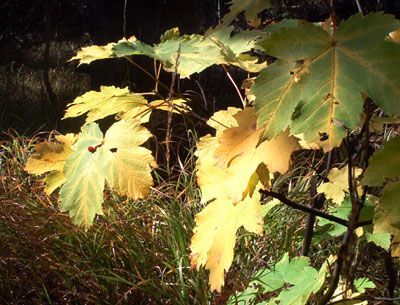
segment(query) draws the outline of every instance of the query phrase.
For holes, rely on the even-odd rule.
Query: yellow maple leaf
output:
[[[348,181],[348,167],[344,167],[340,169],[336,168],[332,168],[327,177],[329,181],[322,184],[317,188],[317,193],[324,193],[327,199],[331,199],[335,204],[341,205],[349,188]],[[357,178],[361,174],[362,170],[356,167],[354,178]]]
[[[130,116],[132,116],[132,111],[139,119],[142,117],[146,117],[140,122],[146,122],[150,112],[147,102],[141,95],[132,93],[129,91],[128,87],[124,88],[120,88],[113,86],[101,86],[99,91],[89,91],[78,97],[71,103],[67,105],[68,107],[64,116],[64,120],[66,118],[76,117],[87,113],[86,123],[90,123],[108,116],[110,115],[117,114],[125,119]],[[129,115],[122,115],[129,112]]]
[[[112,188],[121,195],[126,195],[131,198],[137,199],[146,197],[150,193],[150,188],[153,184],[153,180],[151,174],[151,167],[157,167],[156,163],[152,155],[151,151],[143,147],[139,146],[151,137],[151,133],[144,127],[134,120],[121,120],[112,125],[105,134],[103,148],[107,153],[105,158],[109,163],[106,173],[106,179]]]
[[[71,147],[76,140],[75,134],[68,134],[66,135],[58,135],[55,137],[58,142],[54,142],[46,141],[35,145],[35,152],[28,160],[25,166],[26,171],[32,174],[39,175],[50,172],[48,176],[43,179],[46,184],[45,193],[50,194],[65,182],[65,178],[63,173],[63,169],[66,161],[73,151]]]
[[[227,111],[220,112],[210,120],[210,125],[216,129],[216,137],[209,135],[202,137],[197,146],[196,156],[197,180],[202,193],[201,201],[205,203],[211,201],[205,209],[196,216],[196,226],[191,246],[191,265],[199,268],[204,265],[210,272],[210,279],[211,289],[219,291],[224,282],[224,272],[228,270],[232,262],[237,230],[242,226],[248,231],[261,234],[263,213],[260,203],[260,194],[254,190],[264,187],[269,181],[269,171],[286,172],[289,166],[290,154],[299,147],[296,139],[290,136],[288,131],[258,145],[260,132],[256,127],[256,120],[251,107],[240,111],[232,108]]]
[[[112,49],[115,44],[116,46],[116,43],[108,43],[108,44],[104,46],[92,45],[87,47],[83,47],[82,49],[78,51],[76,56],[72,57],[69,61],[75,60],[79,60],[79,65],[82,64],[88,64],[95,60],[104,59],[112,57],[113,54]]]
[[[220,166],[228,166],[233,159],[238,156],[243,155],[246,151],[251,150],[256,147],[259,140],[261,130],[257,130],[256,117],[251,106],[232,116],[236,119],[238,126],[225,129],[220,137],[218,137],[219,146],[214,153]]]
[[[259,140],[262,130],[256,128],[256,116],[254,115],[253,108],[250,107],[233,115],[236,118],[238,126],[227,128],[216,138],[219,144],[214,153],[214,155],[218,162],[216,166],[222,168],[226,168],[227,173],[225,183],[230,198],[237,202],[241,200],[249,193],[251,195],[258,180],[254,174],[261,163],[265,164],[271,173],[276,172],[284,173],[288,170],[291,153],[300,148],[296,138],[289,135],[289,131],[287,130],[269,141],[265,141],[259,144]],[[267,175],[265,169],[263,175]]]
[[[204,264],[206,269],[210,270],[209,282],[212,290],[220,291],[221,287],[224,283],[224,272],[230,268],[233,258],[237,230],[242,226],[247,230],[253,233],[262,234],[263,227],[262,208],[259,195],[256,195],[251,198],[247,197],[235,206],[229,199],[220,198],[212,202],[196,216],[196,225],[190,248],[191,250],[191,266],[198,268]]]
[[[400,29],[396,29],[398,30],[392,31],[389,35],[390,39],[391,39],[395,42],[399,43],[400,41]]]
[[[218,143],[216,137],[212,137],[210,134],[201,138],[200,142],[197,144],[197,148],[196,155],[199,159],[196,161],[197,177],[197,181],[202,193],[202,202],[206,202],[213,199],[218,198],[223,198],[227,196],[227,190],[224,182],[227,177],[227,170],[219,167],[215,166],[216,161],[214,157],[214,153],[216,148],[218,147]]]
[[[240,108],[232,107],[228,107],[227,110],[222,110],[215,113],[214,114],[207,122],[208,125],[215,129],[216,129],[216,136],[219,136],[225,129],[238,126],[237,119],[233,116],[237,113],[242,110]]]

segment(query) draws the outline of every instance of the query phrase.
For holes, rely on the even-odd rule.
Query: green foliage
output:
[[[365,16],[357,14],[342,22],[338,28],[329,32],[316,25],[305,22],[298,23],[297,26],[283,27],[275,31],[266,39],[259,43],[269,55],[279,58],[275,63],[261,71],[260,75],[256,80],[252,92],[256,96],[255,105],[259,125],[266,128],[263,138],[271,138],[290,125],[293,133],[298,134],[302,133],[307,142],[316,143],[326,151],[339,146],[346,133],[345,128],[354,129],[359,125],[359,116],[362,110],[363,101],[361,93],[367,94],[388,114],[399,114],[399,108],[394,102],[399,94],[400,82],[400,45],[385,39],[390,32],[400,27],[400,22],[392,16],[376,13]],[[324,133],[329,137],[325,140],[320,137]]]
[[[257,64],[257,57],[251,56],[243,53],[250,51],[256,41],[265,35],[259,31],[245,31],[231,36],[233,27],[228,27],[212,33],[208,36],[196,35],[181,35],[178,28],[172,29],[164,33],[161,37],[161,42],[153,46],[147,45],[137,40],[133,37],[127,40],[121,40],[117,43],[113,43],[106,46],[92,46],[85,48],[71,59],[79,59],[81,63],[89,63],[95,60],[108,58],[132,56],[133,55],[146,55],[162,62],[165,70],[169,72],[173,72],[177,71],[181,78],[185,78],[195,73],[198,73],[211,66],[217,64],[235,65],[251,72],[256,72],[265,67],[265,64]],[[99,54],[95,53],[99,48],[106,51]]]
[[[238,293],[230,298],[229,305],[238,304],[243,305],[252,304],[258,294],[263,294],[275,291],[280,291],[279,295],[267,302],[256,303],[259,305],[266,304],[304,305],[307,301],[312,293],[318,292],[322,285],[325,279],[327,265],[325,263],[319,271],[309,266],[311,265],[308,257],[296,257],[290,260],[287,252],[279,262],[275,264],[272,268],[268,268],[260,270],[255,274],[247,289],[245,291]],[[285,288],[285,284],[291,287]]]
[[[379,233],[389,233],[393,235],[393,247],[392,251],[394,256],[400,256],[400,249],[399,245],[400,237],[400,229],[398,224],[399,214],[398,204],[400,196],[400,182],[396,181],[397,182],[389,182],[384,188],[374,215],[374,232]],[[396,137],[383,144],[383,149],[371,157],[371,163],[364,176],[362,183],[366,185],[382,185],[386,179],[395,179],[400,177],[400,172],[398,166],[400,138]]]

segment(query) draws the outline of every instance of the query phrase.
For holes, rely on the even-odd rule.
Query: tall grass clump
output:
[[[241,230],[235,252],[235,258],[221,294],[209,292],[207,272],[190,269],[189,246],[196,215],[204,206],[200,202],[200,192],[196,184],[195,171],[195,140],[191,140],[184,159],[178,159],[174,168],[168,174],[159,169],[154,172],[156,184],[149,199],[135,201],[121,197],[106,189],[104,216],[98,216],[93,227],[87,233],[73,225],[68,215],[58,211],[58,195],[47,196],[43,191],[44,186],[41,180],[26,173],[23,168],[34,146],[44,135],[28,138],[12,133],[3,136],[4,140],[0,145],[0,201],[0,291],[4,304],[189,304],[225,304],[230,295],[245,288],[255,271],[275,262],[285,252],[297,253],[299,248],[292,240],[301,238],[303,232],[299,228],[304,221],[304,214],[292,212],[286,207],[278,205],[266,214],[264,237],[258,237]],[[275,183],[274,188],[289,188],[283,182],[287,177]],[[293,169],[288,175],[295,179],[304,164],[298,169]],[[308,182],[304,180],[305,188]],[[296,181],[297,188],[300,183]]]

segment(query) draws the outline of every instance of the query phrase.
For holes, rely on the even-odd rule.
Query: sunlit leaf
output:
[[[348,182],[349,178],[348,173],[348,167],[346,166],[340,169],[336,168],[331,169],[327,177],[329,181],[322,184],[317,188],[318,193],[324,193],[326,198],[332,200],[335,204],[340,205],[344,201],[345,195],[349,190],[349,186]],[[358,168],[354,169],[354,174],[353,178],[355,179],[361,174],[362,170]]]
[[[153,182],[150,172],[152,166],[156,166],[150,151],[140,146],[152,135],[135,120],[121,120],[111,126],[104,136],[95,122],[83,126],[78,141],[73,145],[74,152],[70,155],[65,164],[64,171],[66,181],[60,190],[61,210],[69,212],[74,222],[87,230],[92,225],[95,214],[102,215],[103,192],[106,180],[117,193],[134,199],[143,198],[148,194]]]
[[[296,257],[290,260],[287,253],[272,267],[259,270],[254,276],[247,289],[243,292],[238,293],[230,297],[228,304],[231,305],[238,304],[235,300],[242,300],[241,305],[247,305],[254,304],[254,300],[257,294],[251,292],[255,290],[260,294],[264,294],[281,290],[278,296],[269,300],[268,304],[302,305],[306,304],[311,294],[316,293],[323,285],[328,268],[329,263],[327,262],[322,265],[319,271],[310,266],[310,262],[308,257]]]
[[[28,160],[25,169],[29,173],[38,175],[50,172],[43,180],[46,184],[45,193],[50,194],[56,189],[62,185],[65,181],[65,177],[63,171],[66,160],[71,155],[73,151],[71,147],[76,140],[75,135],[71,134],[64,135],[59,135],[55,137],[58,142],[52,142],[46,141],[35,145],[35,152]]]
[[[372,156],[370,160],[369,165],[363,177],[362,182],[364,185],[377,186],[383,185],[385,179],[391,179],[395,178],[400,177],[400,137],[396,137],[385,143],[384,144],[382,150]]]
[[[82,49],[77,52],[77,55],[71,58],[70,61],[75,60],[79,60],[79,64],[88,64],[95,60],[111,58],[113,57],[113,54],[112,49],[115,44],[116,43],[108,43],[108,44],[104,46],[92,45],[87,47],[83,47]]]
[[[400,22],[390,15],[377,13],[366,16],[357,14],[342,22],[336,31],[329,33],[318,26],[305,22],[298,23],[297,26],[282,27],[275,31],[266,39],[259,43],[267,53],[281,59],[264,69],[256,80],[252,91],[256,98],[254,102],[259,126],[266,128],[263,137],[268,139],[290,126],[294,134],[303,133],[307,143],[316,143],[326,151],[340,145],[343,138],[346,134],[346,128],[354,129],[360,122],[359,115],[362,111],[363,101],[361,91],[369,96],[389,115],[400,114],[400,108],[394,102],[400,94],[400,45],[384,39],[388,34],[400,26]]]
[[[246,197],[246,199],[234,206],[231,201],[225,198],[219,198],[212,202],[198,214],[196,216],[196,225],[190,248],[191,248],[191,264],[198,268],[203,265],[210,271],[210,275],[209,280],[212,290],[220,291],[221,287],[224,283],[224,273],[230,268],[233,258],[237,230],[242,226],[250,232],[254,233],[261,234],[263,229],[262,208],[259,202],[259,195],[254,195],[253,198]]]
[[[148,113],[145,112],[147,103],[143,96],[131,93],[128,88],[120,88],[112,86],[101,86],[99,91],[90,91],[78,97],[71,103],[67,105],[68,107],[66,112],[63,118],[68,118],[80,116],[87,113],[86,123],[90,123],[108,116],[119,113],[126,113],[133,109],[136,111],[142,111],[144,115]]]
[[[230,4],[229,11],[224,17],[222,21],[223,25],[229,25],[240,13],[244,12],[244,15],[247,21],[254,25],[258,25],[257,16],[258,14],[269,7],[269,0],[254,0],[246,1],[236,0],[232,0],[228,3]]]

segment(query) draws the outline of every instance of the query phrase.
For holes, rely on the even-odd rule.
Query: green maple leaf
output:
[[[269,0],[253,0],[247,1],[237,0],[233,0],[229,3],[230,5],[229,12],[223,17],[222,24],[227,25],[231,23],[240,13],[244,12],[245,19],[249,22],[255,24],[257,23],[257,15],[261,12],[269,7]]]
[[[103,192],[106,180],[116,192],[122,195],[126,195],[134,199],[143,198],[147,195],[153,182],[150,174],[151,168],[155,163],[150,151],[140,145],[146,141],[151,135],[149,131],[140,125],[137,120],[121,120],[111,126],[104,136],[96,123],[91,123],[83,126],[78,140],[74,146],[74,151],[67,160],[64,167],[65,182],[60,190],[61,210],[69,212],[75,224],[82,226],[86,229],[90,227],[96,214],[102,215]]]
[[[130,93],[128,87],[124,88],[120,88],[112,86],[101,86],[99,91],[89,91],[78,97],[71,103],[67,105],[68,107],[63,119],[80,116],[87,113],[86,123],[90,123],[108,116],[119,113],[125,113],[135,108],[143,108],[143,112],[145,113],[147,102],[141,95]]]
[[[258,58],[244,53],[249,51],[254,48],[257,48],[256,42],[262,38],[265,37],[266,33],[257,30],[245,31],[240,32],[234,35],[231,35],[234,27],[232,26],[218,28],[207,36],[210,39],[217,45],[225,59],[225,64],[233,65],[243,69],[249,72],[258,72],[267,66],[267,62],[258,63]]]
[[[75,151],[68,159],[64,167],[64,173],[66,180],[60,191],[60,205],[61,211],[68,211],[75,224],[82,226],[86,229],[90,227],[96,214],[101,215],[103,214],[102,210],[103,194],[105,179],[105,164],[102,160],[102,156],[100,152],[92,153],[88,151],[88,146],[93,146],[100,145],[104,137],[97,124],[92,123],[83,126],[78,140],[75,144]]]
[[[361,93],[363,92],[369,96],[389,115],[400,113],[400,107],[394,102],[400,94],[400,45],[385,39],[390,32],[400,27],[400,22],[390,15],[377,13],[366,16],[358,14],[341,23],[337,30],[331,34],[320,27],[307,22],[290,23],[287,27],[283,27],[272,32],[270,36],[259,44],[271,55],[277,57],[278,61],[262,70],[253,87],[252,92],[256,97],[254,102],[259,126],[266,127],[263,138],[270,138],[291,125],[291,129],[294,134],[303,133],[305,140],[310,143],[317,143],[327,151],[339,145],[346,134],[346,128],[354,129],[359,123],[359,115],[362,111],[363,101]],[[325,132],[328,137],[321,137]]]
[[[374,154],[370,160],[370,165],[367,169],[362,180],[363,185],[379,186],[384,184],[386,179],[389,179],[379,200],[379,203],[376,208],[373,221],[374,225],[374,233],[389,233],[393,235],[392,246],[392,256],[400,256],[400,221],[399,207],[400,195],[400,182],[396,181],[400,176],[400,137],[396,137],[383,144],[382,150]],[[390,181],[395,179],[395,182]]]
[[[296,257],[290,260],[287,252],[277,264],[271,268],[267,268],[257,271],[253,279],[246,290],[230,297],[228,305],[238,304],[252,304],[257,294],[268,293],[274,291],[281,290],[280,294],[275,298],[271,299],[267,304],[305,305],[311,294],[316,292],[320,289],[324,282],[328,264],[323,264],[319,271],[311,267],[308,257]],[[284,284],[290,284],[291,287],[286,288]],[[240,301],[239,303],[235,302]]]
[[[379,203],[375,210],[374,219],[374,233],[391,233],[394,237],[392,243],[393,250],[391,255],[400,256],[400,249],[399,245],[400,241],[400,228],[398,208],[398,204],[400,197],[400,182],[396,181],[400,176],[400,153],[400,137],[396,137],[383,144],[382,150],[373,155],[370,160],[370,165],[367,169],[362,180],[363,185],[379,186],[383,185],[388,178],[387,183],[379,200]],[[390,181],[395,180],[395,182]]]

